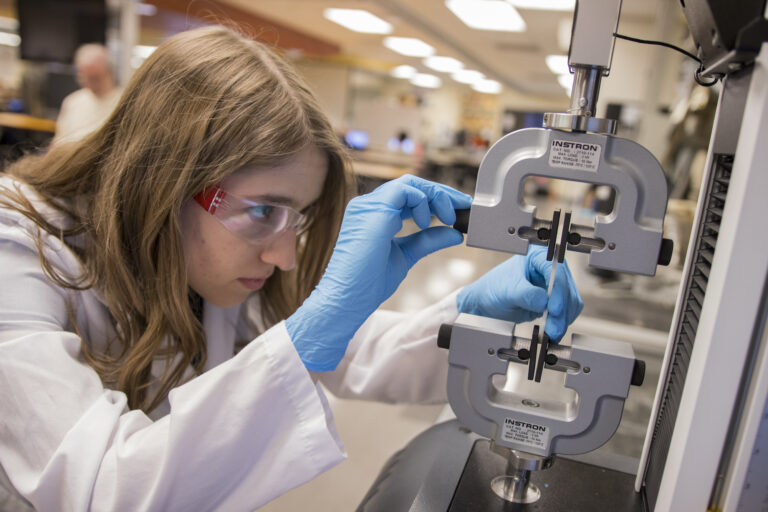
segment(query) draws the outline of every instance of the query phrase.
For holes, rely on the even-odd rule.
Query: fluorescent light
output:
[[[480,92],[492,94],[497,94],[501,92],[502,86],[500,82],[494,80],[487,79],[476,82],[472,85],[472,89]]]
[[[345,27],[350,30],[363,33],[384,34],[388,34],[392,32],[393,28],[391,24],[369,12],[361,9],[348,9],[328,8],[323,11],[324,17],[329,20]]]
[[[575,7],[575,0],[506,0],[513,6],[520,9],[542,10],[561,11],[573,11]]]
[[[572,88],[573,84],[573,75],[569,73],[565,73],[567,74],[562,74],[558,76],[558,83],[564,88],[570,92]]]
[[[413,77],[417,73],[417,69],[415,67],[408,65],[401,65],[392,69],[390,73],[392,77],[400,78],[409,79]]]
[[[428,44],[416,38],[394,37],[388,37],[384,39],[384,45],[391,50],[406,56],[419,57],[427,57],[432,55],[435,53],[435,49]]]
[[[466,84],[472,84],[481,80],[485,78],[483,74],[479,71],[462,69],[462,70],[457,71],[451,75],[452,79],[458,82]]]
[[[521,32],[526,29],[526,24],[512,5],[502,0],[446,0],[445,5],[463,22],[470,27],[475,29],[500,31]]]
[[[423,61],[424,65],[436,71],[451,73],[460,70],[464,67],[463,63],[458,60],[451,57],[439,56],[430,56]]]
[[[19,35],[4,32],[0,32],[0,45],[9,46],[15,47],[20,45],[21,39]]]
[[[412,77],[410,81],[413,84],[417,86],[429,88],[437,88],[441,86],[442,82],[440,78],[434,75],[422,73],[418,73]]]
[[[142,59],[146,59],[155,51],[157,47],[153,46],[138,45],[133,47],[133,55]]]
[[[548,55],[545,59],[546,64],[552,73],[559,75],[570,73],[568,62],[568,55]]]

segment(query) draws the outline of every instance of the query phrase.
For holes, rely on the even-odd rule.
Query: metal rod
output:
[[[507,487],[505,490],[505,494],[511,498],[508,500],[518,503],[525,503],[527,496],[530,479],[530,471],[523,469],[516,469],[511,472],[508,469],[508,477],[505,483]]]
[[[568,110],[569,114],[581,115],[589,117],[595,116],[601,80],[603,72],[602,68],[596,67],[574,66],[574,79],[572,89],[570,106]]]

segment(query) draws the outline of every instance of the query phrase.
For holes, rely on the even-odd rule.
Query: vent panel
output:
[[[716,155],[714,159],[714,171],[707,186],[707,193],[704,198],[706,209],[695,240],[692,246],[694,250],[693,261],[685,278],[686,285],[683,295],[683,308],[676,325],[672,357],[652,438],[645,480],[645,489],[647,500],[651,510],[655,507],[682,394],[706,292],[729,184],[733,160],[733,155]]]

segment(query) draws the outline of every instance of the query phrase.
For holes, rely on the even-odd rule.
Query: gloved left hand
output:
[[[455,209],[470,208],[472,197],[445,186],[412,176],[407,175],[380,186],[372,193],[354,198],[347,206],[337,242],[326,270],[317,287],[293,315],[286,319],[286,328],[305,366],[312,371],[320,372],[334,370],[345,353],[348,343],[365,320],[388,298],[392,295],[409,270],[418,260],[434,251],[461,243],[464,235],[450,227],[456,220]],[[421,230],[411,235],[395,238],[402,227],[402,220],[412,218]],[[429,227],[433,215],[448,226]]]
[[[528,254],[524,256],[517,255],[502,263],[471,284],[462,289],[457,296],[457,305],[460,312],[468,313],[517,322],[527,322],[539,317],[548,309],[545,331],[553,342],[560,341],[569,326],[583,310],[583,304],[566,262],[558,265],[551,297],[547,298],[547,288],[553,262],[546,260],[546,248],[531,245]]]

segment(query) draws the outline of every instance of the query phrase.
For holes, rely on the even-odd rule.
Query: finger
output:
[[[404,237],[396,238],[394,241],[408,257],[411,261],[411,265],[427,255],[438,250],[463,243],[463,235],[455,229],[444,227],[433,227]]]
[[[546,260],[546,248],[531,244],[529,247],[528,260],[529,264],[526,270],[526,275],[533,284],[543,287],[548,287],[549,279],[552,267],[552,261]]]
[[[435,195],[429,202],[430,208],[434,215],[436,215],[441,222],[446,225],[451,226],[456,223],[456,215],[454,206],[449,196],[444,191],[438,191]]]
[[[502,301],[509,304],[510,308],[515,307],[540,314],[544,312],[547,308],[547,293],[545,289],[536,286],[522,278],[520,281],[504,288],[508,295],[502,298]]]
[[[569,325],[574,321],[583,310],[584,304],[576,287],[572,280],[571,282],[571,288],[568,317],[568,321]]]
[[[563,308],[565,308],[564,319],[567,320],[567,325],[571,324],[581,312],[583,308],[583,302],[581,298],[569,267],[566,260],[558,271],[555,286],[563,287],[566,291],[562,298],[563,302]],[[565,286],[559,282],[561,275],[565,281]]]
[[[448,186],[430,181],[411,175],[404,175],[397,180],[419,189],[426,194],[430,201],[440,192],[447,195],[455,209],[461,209],[470,208],[472,201],[472,197]]]
[[[428,197],[423,191],[398,180],[394,180],[380,187],[381,200],[387,203],[399,211],[402,219],[413,218],[414,222],[422,229],[427,228],[431,221],[431,213],[429,208]]]
[[[429,205],[425,197],[415,205],[416,206],[411,207],[411,213],[415,222],[419,228],[424,229],[428,228],[431,222],[431,213]]]
[[[567,325],[562,315],[554,315],[550,312],[547,317],[545,327],[545,331],[551,341],[558,343],[565,333]]]

